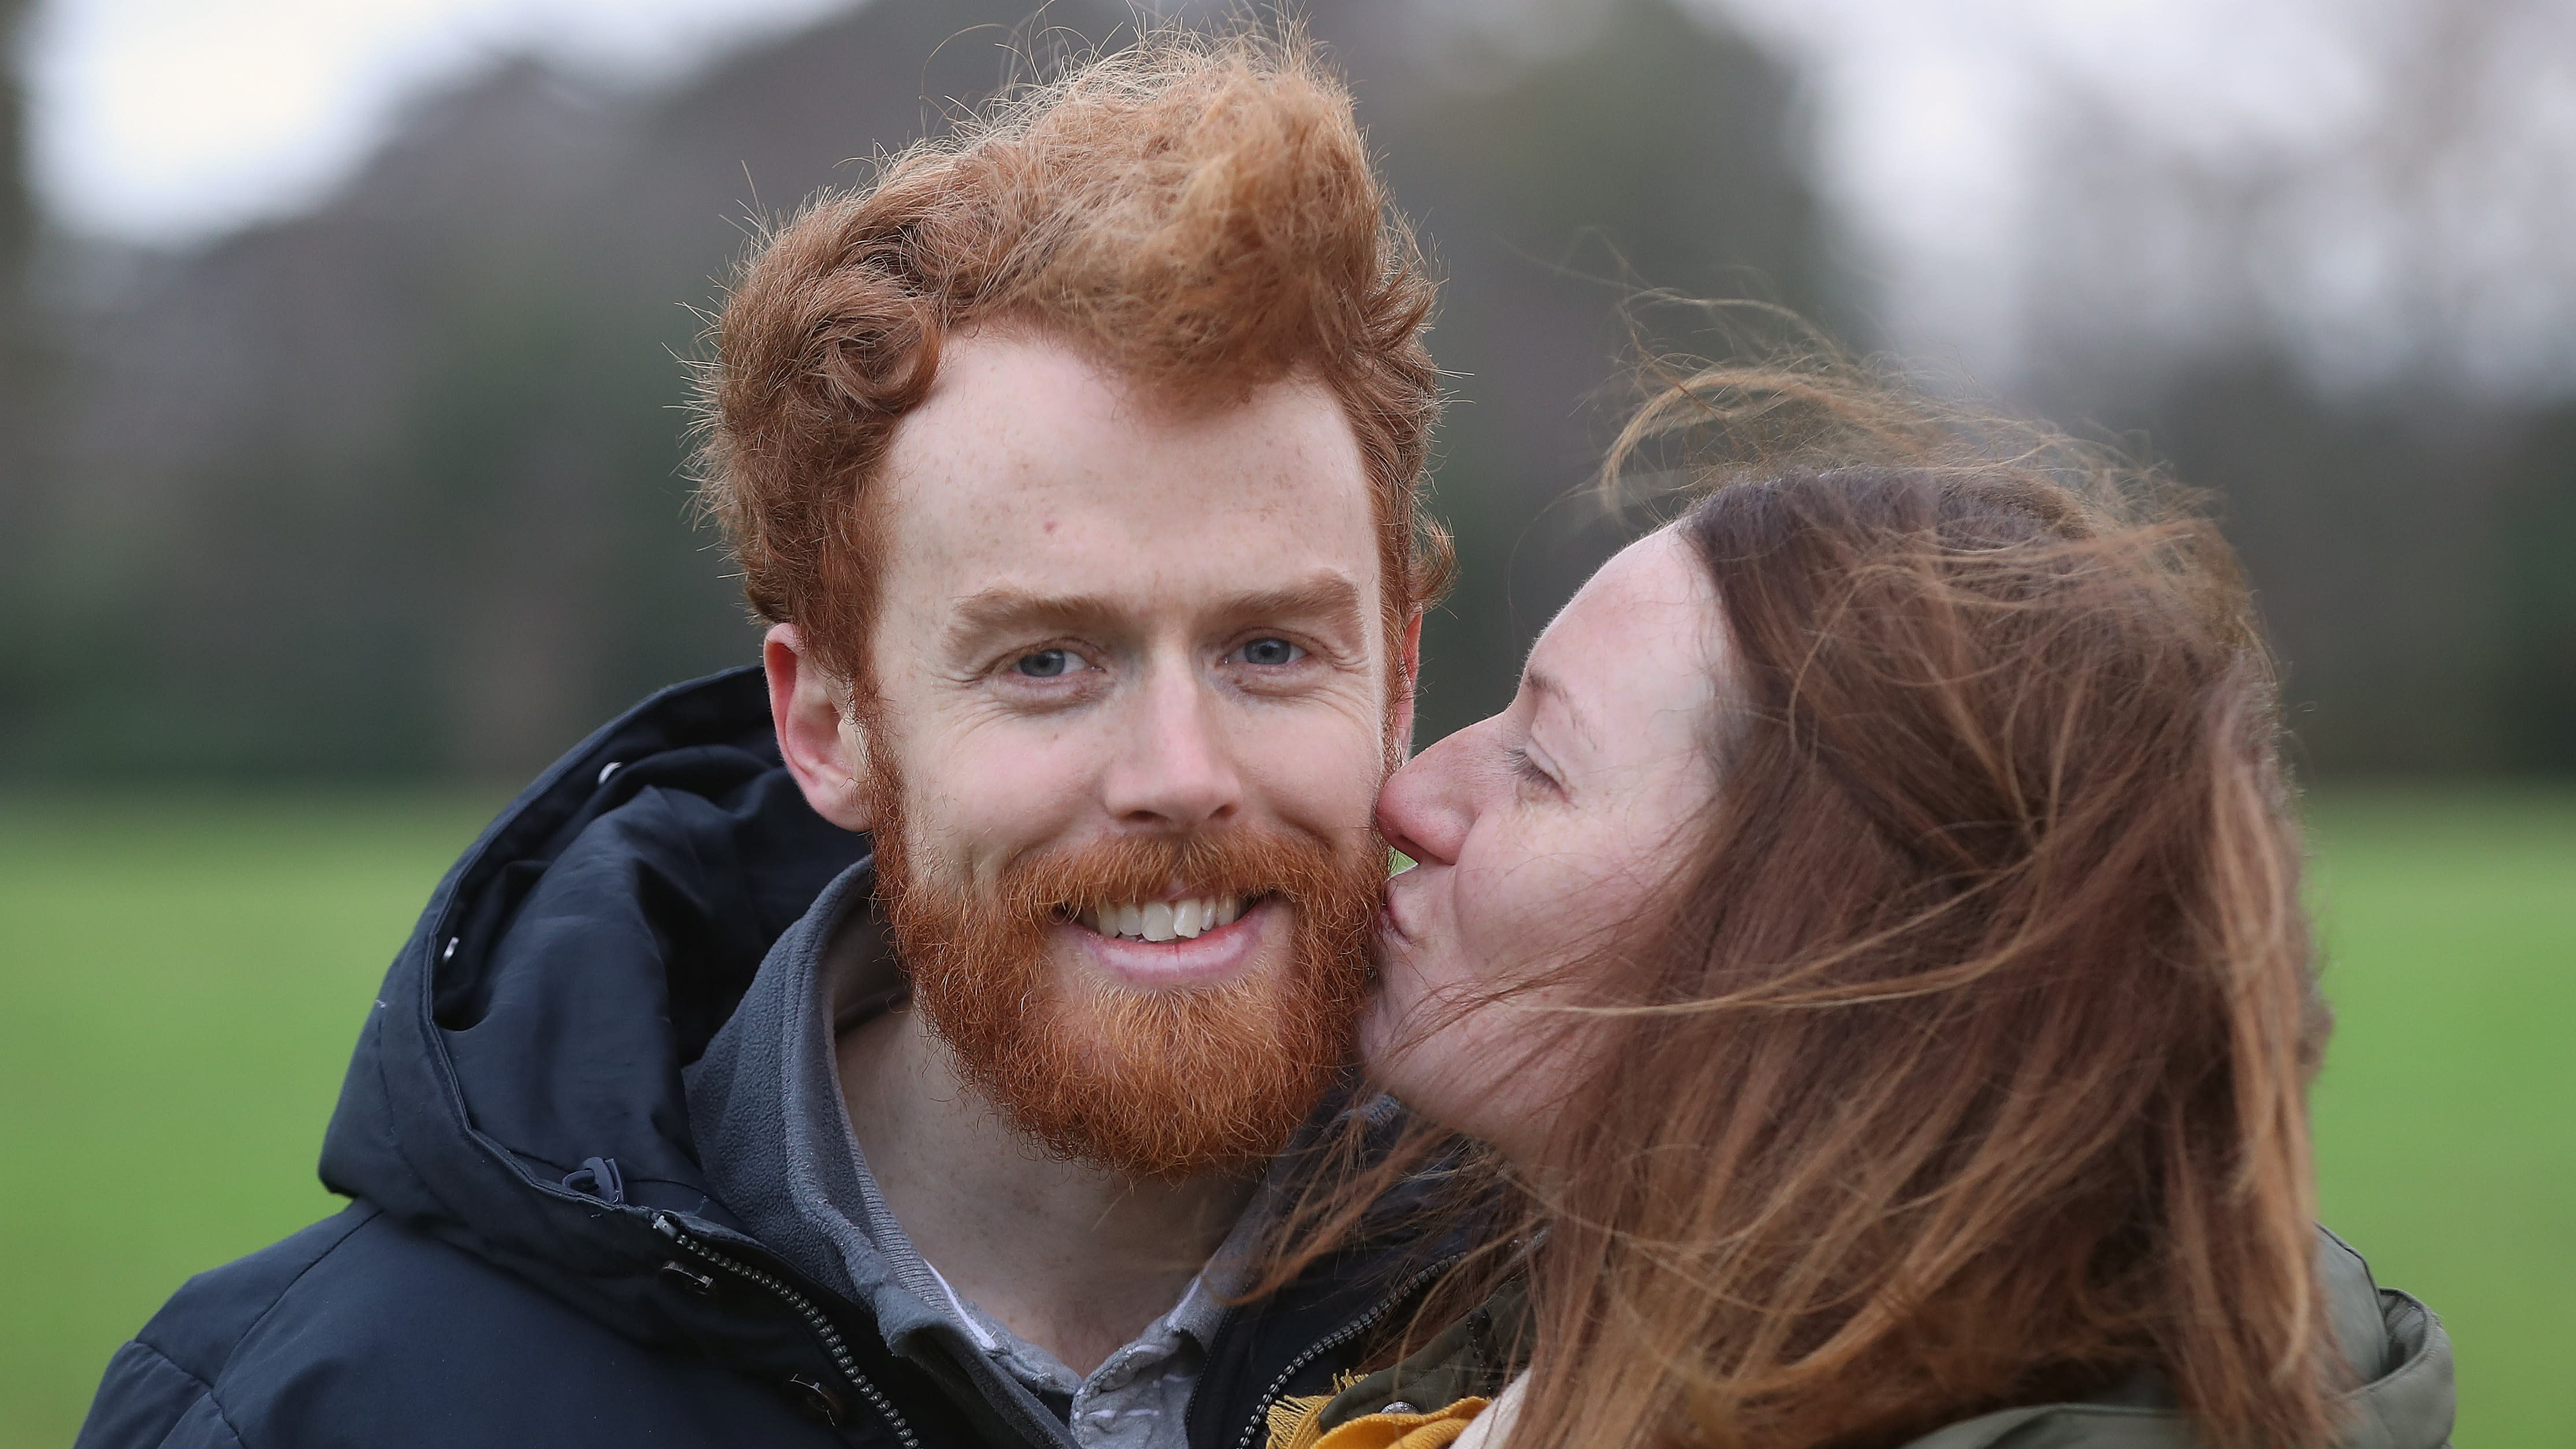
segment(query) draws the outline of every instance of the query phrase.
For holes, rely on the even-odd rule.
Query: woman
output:
[[[1374,1073],[1421,1118],[1489,1145],[1525,1209],[1469,1266],[1513,1287],[1392,1372],[1272,1416],[1276,1449],[1507,1441],[1511,1449],[1674,1444],[1753,1449],[1990,1443],[2433,1449],[2450,1430],[2448,1345],[2420,1304],[2374,1290],[2355,1256],[2316,1228],[2305,1095],[2324,1042],[2272,676],[2242,580],[2215,529],[2100,452],[1935,407],[1843,366],[1711,369],[1669,385],[1621,436],[1611,477],[1654,452],[1696,501],[1602,569],[1540,639],[1511,708],[1432,747],[1392,779],[1379,808],[1388,841],[1420,864],[1391,882],[1382,923],[1382,999],[1363,1036]]]

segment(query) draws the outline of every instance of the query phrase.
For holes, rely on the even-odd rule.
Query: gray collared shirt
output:
[[[1239,1266],[1252,1234],[1247,1213],[1175,1304],[1086,1376],[1078,1375],[1047,1349],[1025,1340],[959,1293],[912,1245],[880,1195],[854,1139],[849,1147],[860,1181],[860,1217],[843,1230],[862,1232],[903,1281],[926,1301],[945,1309],[951,1321],[977,1349],[1034,1392],[1070,1401],[1070,1429],[1084,1449],[1178,1449],[1186,1440],[1183,1417],[1224,1308],[1220,1294],[1233,1290],[1241,1276]],[[816,1203],[816,1213],[839,1214],[835,1204]]]
[[[1070,1426],[1079,1444],[1107,1449],[1141,1449],[1184,1443],[1184,1416],[1223,1306],[1204,1285],[1204,1275],[1193,1281],[1181,1301],[1109,1357],[1087,1377],[1078,1377],[1047,1350],[1025,1341],[940,1283],[950,1306],[979,1347],[1033,1391],[1070,1397]]]

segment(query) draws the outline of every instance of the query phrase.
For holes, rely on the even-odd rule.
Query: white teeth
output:
[[[1163,942],[1173,939],[1173,907],[1160,901],[1144,905],[1142,912],[1142,933],[1145,939],[1152,942]]]
[[[1171,902],[1127,903],[1086,907],[1079,915],[1083,924],[1100,934],[1161,943],[1177,939],[1191,939],[1240,919],[1246,903],[1237,897],[1203,897]]]

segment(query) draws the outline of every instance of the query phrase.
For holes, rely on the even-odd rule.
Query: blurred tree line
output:
[[[321,208],[175,255],[125,254],[32,236],[14,89],[0,115],[0,266],[9,269],[0,443],[0,775],[22,778],[518,776],[651,687],[756,656],[714,536],[690,529],[681,477],[683,369],[720,276],[746,243],[746,212],[776,213],[936,123],[940,100],[989,91],[1024,3],[877,0],[797,36],[736,53],[671,88],[615,91],[520,61],[419,105],[372,163]],[[1433,346],[1456,391],[1436,483],[1466,564],[1460,590],[1426,635],[1426,738],[1487,712],[1507,696],[1525,642],[1616,538],[1578,491],[1623,398],[1622,278],[1693,294],[1779,299],[1867,343],[1868,283],[1840,254],[1808,174],[1795,75],[1680,0],[1599,0],[1537,27],[1479,21],[1479,7],[1431,0],[1318,0],[1309,13],[1353,81],[1398,195],[1450,279]],[[2576,408],[2321,394],[2295,365],[2258,349],[2173,359],[2144,373],[2075,355],[2035,401],[2142,428],[2187,479],[2220,488],[2286,656],[2310,759],[2319,770],[2564,769],[2576,765],[2576,604],[2562,560],[2576,545]],[[1124,6],[1067,0],[1048,19],[1096,39],[1126,18]]]
[[[31,259],[38,225],[26,171],[24,86],[15,68],[0,62],[0,537],[23,545],[31,538],[33,483],[39,464],[33,442],[40,410],[36,392],[45,369],[39,356],[32,307]],[[0,60],[17,55],[32,0],[0,0]],[[0,542],[0,566],[15,566],[17,548]],[[18,682],[0,674],[0,691]]]

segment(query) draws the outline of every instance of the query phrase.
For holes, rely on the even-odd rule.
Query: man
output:
[[[665,692],[604,729],[533,785],[448,876],[386,982],[324,1147],[324,1180],[354,1200],[343,1214],[191,1284],[112,1363],[82,1444],[963,1443],[1242,1448],[1282,1396],[1327,1390],[1419,1281],[1420,1251],[1342,1254],[1247,1302],[1261,1182],[1344,1063],[1385,856],[1368,823],[1376,790],[1408,735],[1419,611],[1444,580],[1446,546],[1416,511],[1436,392],[1422,337],[1431,291],[1405,233],[1388,218],[1344,93],[1296,45],[1159,34],[888,162],[870,187],[812,205],[749,260],[725,309],[708,378],[704,485],[769,629],[764,666]]]

